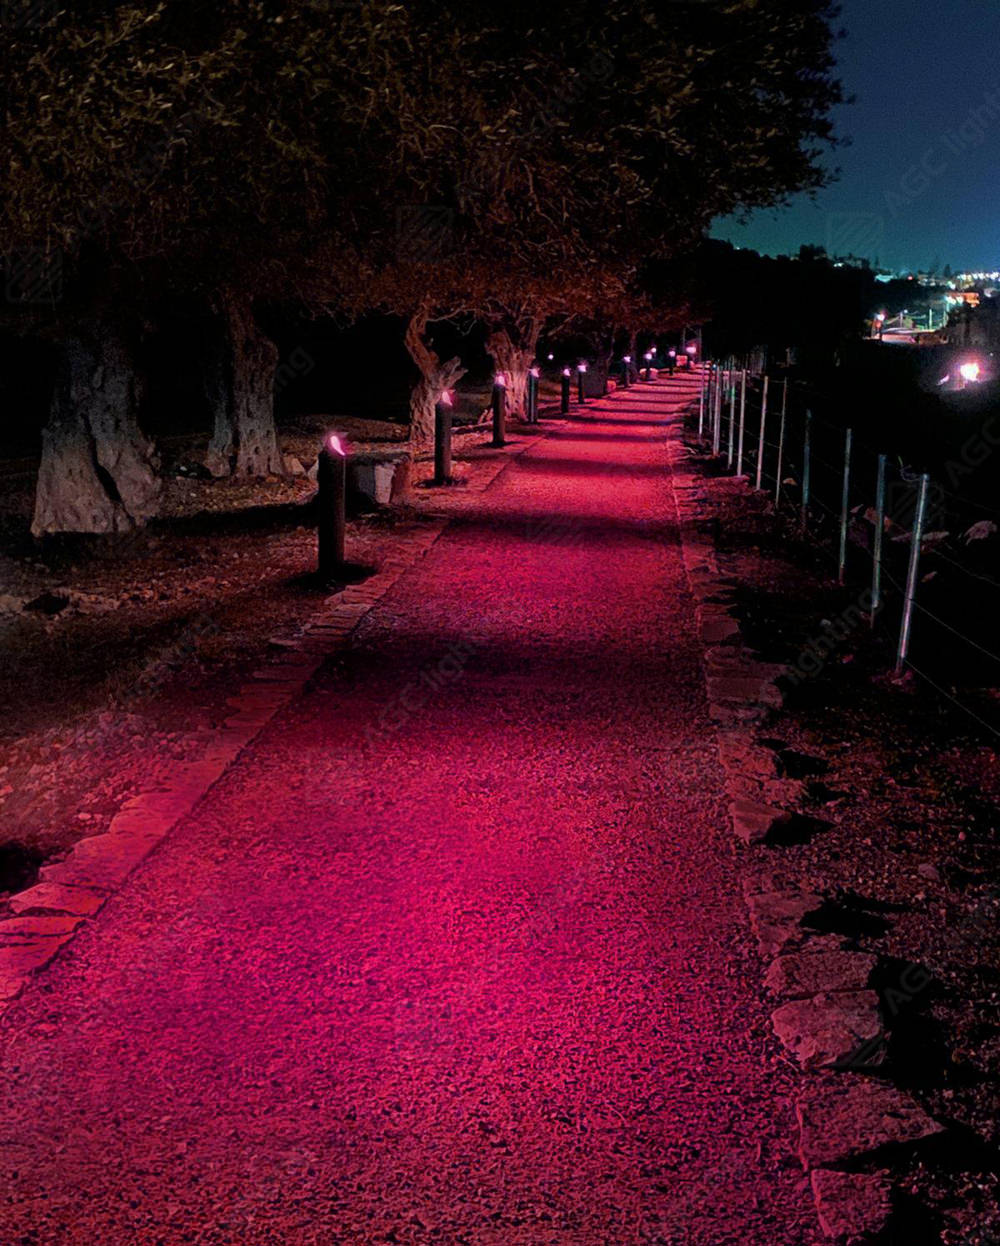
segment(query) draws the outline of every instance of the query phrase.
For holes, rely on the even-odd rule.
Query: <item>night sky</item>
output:
[[[801,243],[820,243],[832,253],[865,256],[891,269],[927,269],[937,260],[957,270],[1000,267],[1000,9],[995,0],[843,0],[840,22],[847,34],[837,47],[845,93],[857,101],[837,111],[838,130],[852,144],[833,153],[828,163],[841,168],[841,177],[813,201],[801,195],[785,210],[756,213],[745,226],[731,220],[719,222],[713,233],[740,245],[775,254],[796,252]]]

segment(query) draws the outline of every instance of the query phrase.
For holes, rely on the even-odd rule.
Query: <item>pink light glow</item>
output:
[[[697,350],[696,344],[690,344],[685,348],[686,352],[690,355],[694,355]]]
[[[347,457],[347,450],[346,446],[338,434],[332,433],[327,436],[326,443],[329,451],[343,457]]]
[[[584,362],[582,362],[577,365],[577,371],[584,374],[587,370],[587,364]]]
[[[669,357],[674,358],[675,358],[677,353],[675,349],[670,349],[668,353]]]
[[[453,406],[453,397],[450,390],[446,390],[441,393],[438,402],[442,405],[448,407]]]
[[[495,375],[494,384],[499,387],[505,387],[506,385],[505,373],[500,372]]]
[[[631,355],[627,355],[623,357],[625,363],[631,363],[632,359]]]
[[[571,374],[571,370],[568,366],[562,369],[562,375],[565,377],[569,377]]]
[[[963,379],[967,382],[978,382],[981,378],[981,368],[979,363],[975,362],[969,362],[961,365],[960,369],[960,373]]]
[[[540,367],[532,367],[530,370],[530,375],[536,379],[540,377]]]

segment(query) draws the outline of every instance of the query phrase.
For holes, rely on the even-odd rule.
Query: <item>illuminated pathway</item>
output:
[[[291,710],[279,718],[18,1005],[7,1040],[0,1112],[0,1243],[69,1246],[376,1244],[813,1246],[813,1206],[789,1150],[791,1080],[772,1050],[747,933],[676,533],[663,424],[677,409],[677,388],[665,381],[592,406],[513,461],[484,494],[466,498],[444,535],[365,619],[350,649]]]

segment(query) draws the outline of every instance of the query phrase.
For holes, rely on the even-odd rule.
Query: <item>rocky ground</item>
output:
[[[861,1173],[890,1173],[895,1184],[899,1241],[991,1246],[999,1240],[1000,1112],[1000,768],[997,764],[996,690],[947,677],[947,653],[933,655],[940,693],[913,676],[891,678],[895,620],[890,610],[873,631],[858,608],[867,563],[862,550],[851,551],[853,578],[838,588],[829,548],[799,538],[796,523],[743,484],[717,476],[706,459],[702,530],[713,539],[732,612],[760,660],[789,668],[792,676],[778,679],[785,701],[745,733],[755,757],[764,757],[761,782],[773,803],[794,816],[745,853],[751,890],[821,898],[805,905],[804,931],[811,938],[833,935],[852,953],[847,985],[875,988],[879,1003],[871,1041],[857,1043],[844,1076],[862,1078],[863,1088],[899,1088],[946,1130],[925,1135],[918,1126],[906,1144],[883,1138],[874,1150],[852,1158],[849,1145],[840,1166]],[[793,1008],[784,1017],[786,1040],[801,1044],[801,1016]]]

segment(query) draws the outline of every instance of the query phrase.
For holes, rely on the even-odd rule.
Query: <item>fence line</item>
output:
[[[757,491],[773,494],[775,510],[782,510],[783,495],[790,487],[798,493],[799,533],[832,560],[841,584],[848,582],[853,555],[862,550],[871,565],[871,625],[874,630],[884,615],[886,586],[891,588],[900,612],[896,651],[896,674],[909,670],[1000,738],[1000,732],[937,684],[909,658],[915,620],[926,619],[1000,667],[1000,656],[921,601],[925,582],[933,578],[921,564],[930,557],[970,579],[1000,590],[1000,580],[968,567],[935,544],[929,546],[924,535],[949,497],[962,508],[967,505],[1000,517],[1000,510],[958,495],[932,481],[928,474],[910,474],[900,460],[890,468],[890,457],[858,437],[855,428],[834,424],[808,407],[792,413],[812,391],[767,373],[767,351],[757,348],[743,359],[730,358],[712,363],[699,406],[699,439],[738,476],[746,475]],[[893,546],[908,542],[905,585],[891,572]],[[851,527],[860,512],[861,520],[874,522],[874,538],[870,550]],[[769,407],[780,408],[778,441],[770,438]],[[820,449],[836,438],[839,462],[832,462]],[[830,506],[819,494],[836,488],[837,507]],[[820,537],[828,522],[833,527],[832,548]],[[886,536],[895,528],[906,535],[887,543]],[[871,493],[867,476],[872,469]]]

